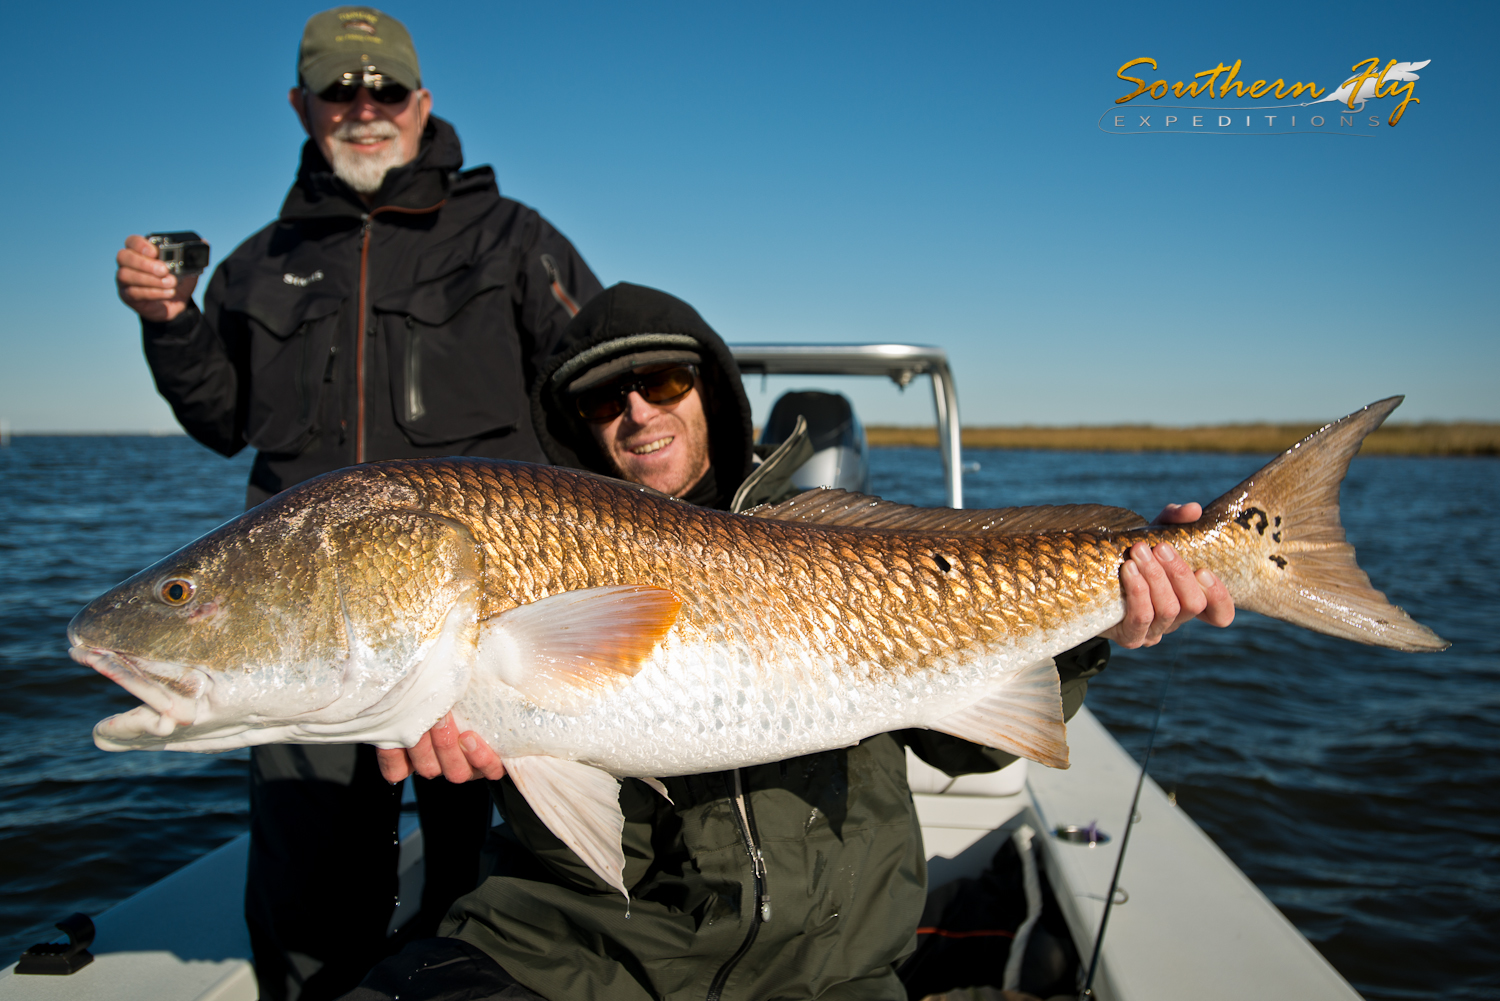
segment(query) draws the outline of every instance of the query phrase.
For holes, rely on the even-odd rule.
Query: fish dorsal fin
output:
[[[529,805],[550,831],[610,886],[629,896],[623,880],[624,858],[622,843],[624,820],[619,803],[620,783],[615,777],[599,768],[579,762],[543,755],[528,755],[505,759],[505,767]]]
[[[1050,767],[1065,768],[1069,765],[1058,673],[1051,658],[1018,669],[1000,687],[966,708],[928,724],[928,728],[1033,760]]]
[[[1122,531],[1146,526],[1146,520],[1129,509],[1092,504],[1054,505],[966,510],[918,507],[890,502],[877,497],[830,488],[817,488],[775,505],[764,505],[746,512],[758,517],[832,525],[944,532],[978,532],[1010,535],[1033,534],[1055,531]]]
[[[494,677],[506,683],[539,708],[575,716],[634,677],[675,622],[682,602],[670,589],[641,585],[619,585],[563,592],[511,609],[480,624],[475,677]]]

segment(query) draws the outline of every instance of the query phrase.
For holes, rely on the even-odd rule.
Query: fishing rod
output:
[[[1092,989],[1099,963],[1103,941],[1113,905],[1130,836],[1135,820],[1139,800],[1146,776],[1149,763],[1178,658],[1181,642],[1180,636],[1173,644],[1173,649],[1142,763],[1137,783],[1127,816],[1127,821],[1115,867],[1105,899],[1104,909],[1099,929],[1096,937],[1086,978],[1078,996],[1081,1001],[1093,1001],[1095,996]]]

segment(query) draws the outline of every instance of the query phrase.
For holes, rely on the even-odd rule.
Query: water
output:
[[[1500,639],[1493,627],[1500,600],[1500,538],[1494,530],[1500,505],[1500,463],[1492,459],[1356,458],[1341,492],[1342,518],[1361,565],[1390,598],[1455,645],[1441,654],[1408,654],[1347,643],[1245,612],[1228,631],[1194,622],[1152,650],[1116,652],[1110,669],[1091,685],[1087,703],[1132,754],[1141,757],[1169,663],[1176,663],[1152,763],[1152,775],[1362,994],[1371,999],[1500,998],[1500,704]],[[1212,499],[1270,458],[1239,455],[1018,452],[966,452],[981,467],[964,478],[969,507],[1092,501],[1126,506],[1152,517],[1165,502]],[[894,497],[903,485],[914,503],[941,504],[940,463],[935,452],[882,449],[876,453],[873,491]]]
[[[1328,639],[1247,613],[1227,632],[1193,624],[1155,650],[1121,654],[1091,688],[1088,703],[1132,753],[1141,753],[1168,663],[1176,665],[1151,773],[1359,990],[1371,999],[1500,997],[1500,726],[1500,639],[1487,627],[1500,602],[1500,540],[1492,529],[1500,501],[1500,460],[1374,458],[1356,460],[1343,493],[1345,522],[1362,564],[1394,600],[1456,644],[1442,655],[1405,655]],[[135,704],[131,696],[66,657],[65,623],[86,600],[240,510],[249,456],[226,461],[184,438],[20,438],[0,452],[0,729],[10,737],[0,748],[0,963],[47,933],[51,922],[76,909],[95,913],[246,829],[244,754],[100,753],[88,737],[94,721]],[[972,451],[965,483],[971,506],[1100,500],[1153,514],[1167,500],[1211,499],[1261,463],[1249,456]],[[875,492],[912,503],[942,503],[940,464],[934,451],[893,449],[874,452]]]
[[[90,729],[102,716],[131,709],[138,700],[67,656],[66,623],[92,597],[230,517],[243,507],[249,455],[228,462],[184,437],[16,437],[0,453],[0,729],[7,737],[0,745],[0,962],[9,963],[30,943],[53,935],[50,924],[74,911],[97,912],[247,829],[246,751],[217,755],[166,753],[109,754],[93,748]]]

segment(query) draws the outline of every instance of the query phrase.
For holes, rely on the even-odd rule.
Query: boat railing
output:
[[[855,375],[888,377],[903,389],[918,375],[930,377],[934,402],[939,445],[949,506],[955,508],[963,507],[960,423],[956,388],[945,350],[934,346],[888,343],[854,344],[810,344],[741,343],[729,345],[743,375]]]

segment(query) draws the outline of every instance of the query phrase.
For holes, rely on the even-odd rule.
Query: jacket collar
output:
[[[335,176],[322,153],[310,139],[304,143],[297,177],[279,213],[282,220],[318,218],[362,218],[373,209],[387,206],[418,210],[431,208],[446,198],[454,175],[463,164],[461,144],[453,127],[443,119],[431,115],[423,135],[419,154],[415,160],[388,173],[381,188],[368,206],[346,183]]]

